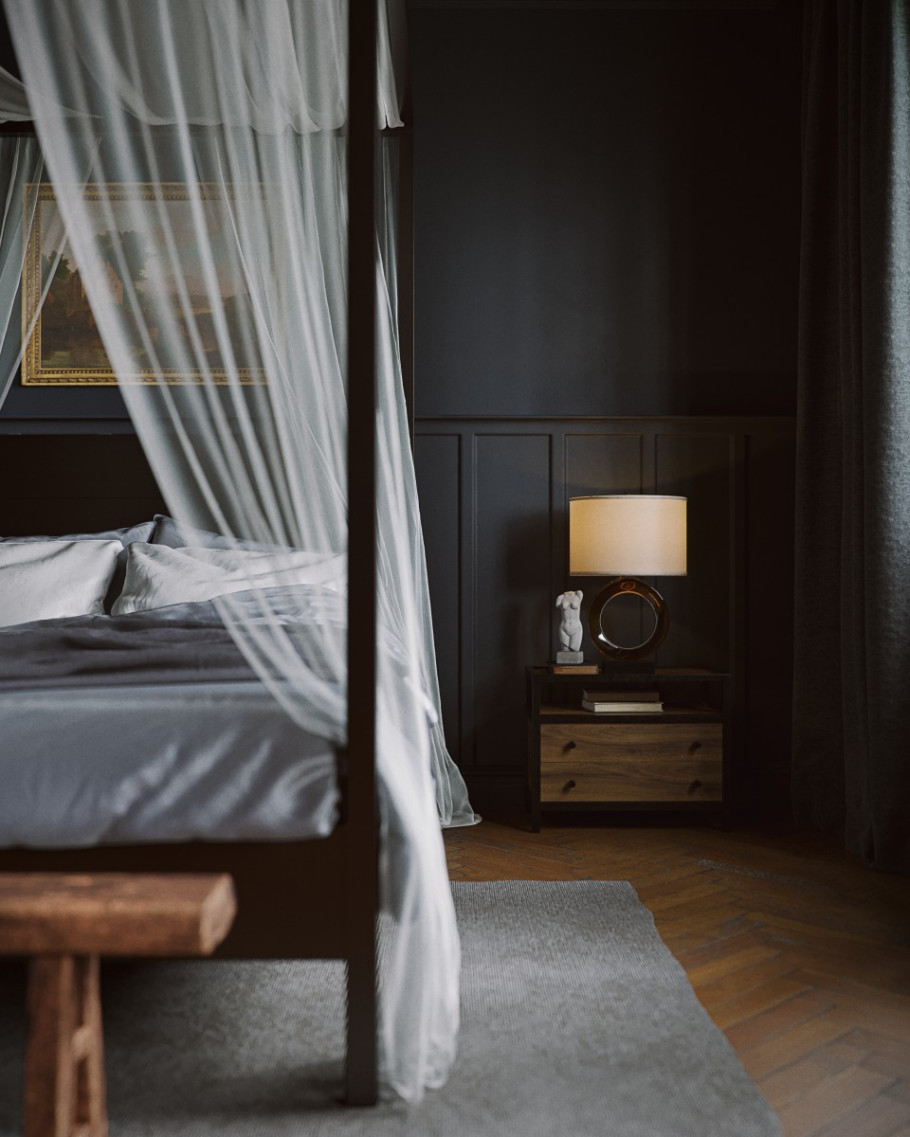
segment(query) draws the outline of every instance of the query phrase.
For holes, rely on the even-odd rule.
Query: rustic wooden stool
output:
[[[0,954],[30,956],[28,991],[29,1030],[26,1048],[24,1099],[24,1137],[106,1137],[108,1131],[99,978],[99,956],[207,956],[228,934],[236,911],[233,882],[227,874],[124,874],[0,873]]]

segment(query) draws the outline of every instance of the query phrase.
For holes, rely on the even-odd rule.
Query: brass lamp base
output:
[[[669,628],[669,611],[665,601],[657,591],[642,580],[629,577],[615,577],[594,598],[588,613],[589,632],[597,649],[603,656],[616,661],[630,661],[642,659],[656,651],[667,635]],[[610,640],[604,629],[604,611],[609,602],[619,596],[631,594],[638,596],[651,607],[655,619],[654,628],[649,637],[640,643],[628,646],[619,645]]]

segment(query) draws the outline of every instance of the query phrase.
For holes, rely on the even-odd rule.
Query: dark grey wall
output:
[[[801,4],[784,1],[735,6],[723,0],[640,4],[410,0],[409,17],[413,90],[416,452],[448,739],[481,809],[522,803],[525,759],[524,670],[553,652],[555,594],[570,584],[565,565],[565,508],[570,492],[675,492],[690,497],[690,576],[663,583],[675,621],[659,662],[731,670],[736,703],[736,803],[739,810],[778,820],[787,815],[791,675],[792,495],[800,226]]]
[[[416,341],[416,413],[432,417],[454,415],[791,414],[794,408],[799,230],[800,6],[788,3],[743,10],[722,6],[558,6],[442,5],[414,0],[409,11],[415,155]]]

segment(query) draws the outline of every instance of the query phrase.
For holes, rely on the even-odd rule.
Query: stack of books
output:
[[[548,664],[549,673],[556,674],[595,675],[600,674],[600,664],[594,663],[561,664],[553,662]]]
[[[595,713],[633,714],[648,713],[660,713],[664,708],[657,691],[593,690],[584,690],[582,700],[582,708]]]

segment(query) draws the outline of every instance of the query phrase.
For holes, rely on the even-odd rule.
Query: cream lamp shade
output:
[[[608,576],[612,578],[594,599],[587,613],[590,635],[599,652],[610,659],[622,663],[639,660],[655,651],[666,637],[669,627],[669,612],[663,597],[640,577],[685,575],[687,571],[687,499],[683,496],[626,494],[575,497],[569,500],[569,571],[571,575]],[[615,642],[606,626],[607,608],[617,597],[635,595],[651,609],[654,621],[653,630],[638,643],[623,645]]]
[[[573,498],[569,501],[570,571],[572,575],[648,576],[685,575],[687,570],[686,547],[686,497],[655,495],[599,495]]]

